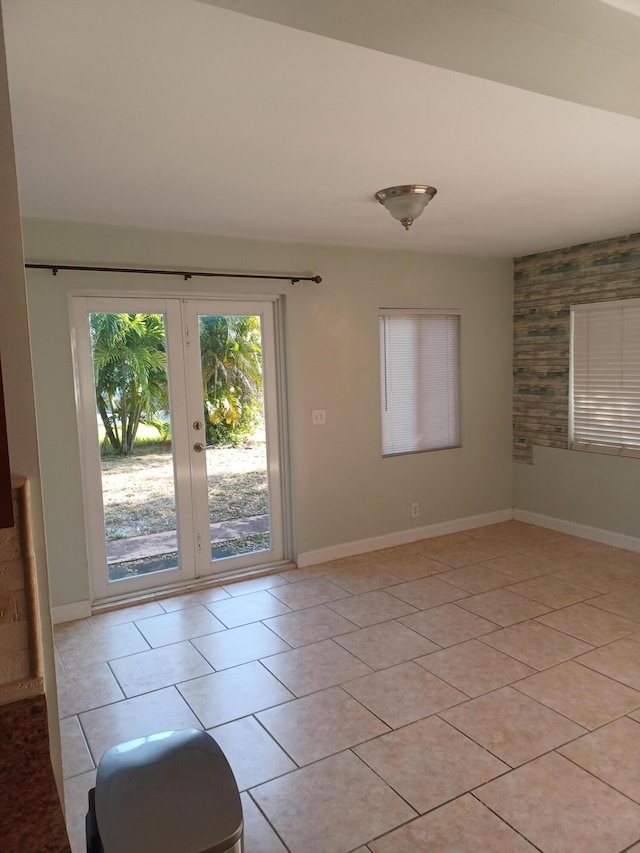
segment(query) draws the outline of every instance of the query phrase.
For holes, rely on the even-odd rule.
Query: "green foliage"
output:
[[[163,317],[158,314],[94,313],[90,315],[90,325],[97,407],[105,429],[105,444],[122,456],[132,453],[140,423],[151,422],[168,405],[168,386],[166,374],[166,360]]]
[[[168,409],[168,388],[163,317],[157,314],[93,313],[90,318],[97,409],[104,426],[104,451],[125,456],[132,453],[140,425],[145,424],[158,429],[160,443],[167,445],[171,439],[170,421],[159,416]],[[255,316],[207,316],[200,317],[200,337],[206,440],[208,444],[240,444],[252,435],[262,420],[262,398],[263,384],[260,318]]]
[[[206,438],[208,444],[239,444],[252,435],[262,418],[262,393],[263,387],[260,318],[255,316],[202,316],[200,320],[200,338],[206,423]]]

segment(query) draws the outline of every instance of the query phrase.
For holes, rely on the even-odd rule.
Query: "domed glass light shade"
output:
[[[407,231],[414,220],[420,216],[426,206],[438,191],[434,187],[425,185],[403,185],[389,188],[378,191],[375,196],[380,203],[385,206],[392,216],[403,224]]]

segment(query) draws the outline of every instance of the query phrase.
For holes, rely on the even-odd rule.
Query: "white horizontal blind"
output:
[[[381,382],[383,455],[389,455],[455,447],[460,446],[460,315],[456,313],[436,313],[391,311],[380,315]]]
[[[576,306],[572,307],[572,321],[571,376],[572,382],[571,435],[573,446],[587,448],[601,448],[610,452],[640,449],[640,299],[630,299]]]

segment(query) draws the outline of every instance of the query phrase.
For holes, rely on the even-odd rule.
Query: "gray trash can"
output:
[[[205,732],[193,729],[159,733],[115,746],[104,754],[98,766],[95,789],[89,791],[89,809],[86,822],[88,853],[219,853],[243,853],[243,816],[238,788],[229,763],[215,740]]]

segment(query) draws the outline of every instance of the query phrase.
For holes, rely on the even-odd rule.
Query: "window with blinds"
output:
[[[640,456],[640,299],[623,300],[573,306],[571,310],[571,382],[570,435],[572,448]]]
[[[458,447],[461,443],[460,412],[460,334],[461,318],[459,312],[433,312],[399,309],[380,309],[381,388],[383,456]]]

